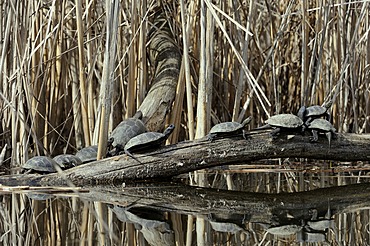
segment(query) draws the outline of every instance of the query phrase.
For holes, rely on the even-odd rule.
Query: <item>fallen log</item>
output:
[[[309,136],[295,135],[281,135],[276,139],[272,139],[268,132],[252,132],[246,140],[241,137],[218,139],[212,142],[205,138],[193,141],[186,141],[144,153],[134,155],[140,162],[125,155],[117,156],[89,163],[69,169],[61,173],[42,175],[32,175],[4,176],[0,177],[0,184],[13,185],[24,185],[30,183],[44,185],[66,185],[70,182],[76,185],[93,184],[119,183],[133,181],[171,178],[177,175],[197,170],[218,166],[249,163],[258,160],[276,158],[297,158],[320,159],[344,161],[370,161],[370,134],[338,134],[337,139],[333,140],[330,149],[326,138],[322,137],[317,143],[310,143]]]
[[[173,40],[173,36],[167,22],[165,17],[160,14],[155,19],[155,23],[150,34],[150,41],[148,49],[150,61],[154,66],[155,70],[151,87],[138,110],[143,113],[143,121],[148,129],[151,131],[161,131],[164,127],[166,116],[171,107],[176,95],[176,90],[182,57],[175,42]]]

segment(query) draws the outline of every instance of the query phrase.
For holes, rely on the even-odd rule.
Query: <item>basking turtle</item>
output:
[[[62,169],[66,169],[74,167],[82,164],[82,162],[80,158],[74,155],[70,154],[62,154],[54,157],[53,160],[55,160],[59,165]]]
[[[312,136],[310,140],[312,142],[317,142],[318,140],[318,133],[323,133],[325,134],[327,138],[329,143],[329,148],[331,145],[331,140],[335,135],[336,134],[335,132],[336,130],[330,122],[324,119],[314,119],[313,121],[309,123],[308,128],[309,129],[312,131]]]
[[[112,132],[108,141],[108,145],[112,147],[113,148],[109,153],[109,155],[113,155],[111,156],[117,155],[122,151],[124,150],[124,147],[129,140],[134,137],[142,133],[147,132],[147,129],[143,122],[141,121],[142,117],[142,113],[143,112],[139,111],[132,117],[122,121]]]
[[[277,115],[272,116],[267,120],[266,121],[267,125],[258,129],[261,129],[267,127],[271,127],[276,128],[269,134],[273,137],[276,137],[279,132],[284,131],[300,131],[303,124],[303,120],[299,117],[295,115],[291,114],[279,114]]]
[[[246,133],[244,129],[246,125],[250,123],[252,119],[251,115],[241,123],[235,122],[226,122],[220,123],[212,127],[208,135],[208,140],[212,141],[217,137],[231,136],[236,135],[243,132],[243,136],[246,140]]]
[[[305,124],[308,126],[311,121],[317,118],[325,117],[326,120],[330,121],[330,114],[328,111],[331,106],[332,106],[333,102],[334,101],[330,100],[329,101],[325,103],[321,106],[317,105],[310,106],[305,109],[304,118],[305,116]]]
[[[32,172],[44,174],[49,173],[53,173],[57,172],[57,167],[59,166],[57,162],[51,158],[46,156],[35,156],[28,160],[22,167],[24,169],[24,173],[34,173]]]
[[[155,132],[149,132],[143,133],[132,138],[128,141],[124,148],[124,152],[129,156],[133,158],[139,162],[132,154],[132,152],[144,151],[145,150],[156,148],[162,145],[164,142],[169,136],[173,131],[175,127],[173,124],[172,124],[167,127],[163,133]]]
[[[92,145],[94,146],[90,146],[83,148],[76,153],[75,156],[79,158],[82,162],[83,163],[91,162],[92,161],[96,161],[97,159],[98,146],[96,145]]]

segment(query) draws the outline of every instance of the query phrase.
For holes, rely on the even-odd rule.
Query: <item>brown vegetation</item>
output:
[[[320,6],[314,2],[276,1],[254,2],[223,1],[217,5],[204,1],[204,10],[194,1],[177,5],[152,1],[133,2],[121,1],[118,16],[118,29],[108,32],[106,21],[112,21],[112,14],[101,1],[84,2],[78,1],[17,1],[14,6],[7,1],[1,3],[1,32],[0,85],[1,147],[8,145],[12,166],[21,164],[31,155],[45,154],[52,155],[62,152],[73,152],[80,147],[98,142],[98,137],[102,129],[110,131],[123,118],[133,115],[145,97],[150,87],[153,72],[147,58],[146,47],[151,41],[148,32],[154,32],[153,19],[158,11],[164,12],[181,54],[186,50],[189,55],[183,61],[177,92],[177,102],[167,118],[178,122],[177,132],[171,142],[203,136],[212,124],[223,121],[240,120],[253,113],[255,119],[252,126],[258,125],[271,114],[282,112],[295,112],[301,104],[320,104],[329,98],[334,98],[333,121],[338,131],[360,133],[369,131],[369,68],[370,52],[368,39],[369,13],[368,2],[346,3],[339,4],[325,1]],[[117,54],[113,58],[115,63],[105,61],[107,42],[117,34]],[[110,101],[109,126],[101,128],[102,109]],[[105,93],[104,69],[114,72],[109,93]]]

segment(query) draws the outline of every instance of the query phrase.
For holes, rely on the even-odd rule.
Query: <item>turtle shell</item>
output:
[[[220,123],[212,127],[209,133],[231,133],[236,132],[242,130],[245,126],[247,124],[251,121],[251,117],[249,117],[241,123],[235,122],[226,122]]]
[[[310,123],[308,127],[310,129],[318,130],[324,132],[335,132],[336,130],[330,122],[324,119],[318,118],[320,119],[315,119],[311,122]]]
[[[22,167],[24,169],[29,172],[44,173],[52,173],[57,172],[56,166],[57,168],[58,164],[56,161],[49,157],[45,156],[35,156],[28,160]]]
[[[56,156],[52,159],[55,160],[57,162],[62,169],[67,169],[72,167],[77,166],[82,164],[82,162],[80,158],[74,155],[70,154],[63,154]]]
[[[274,127],[293,128],[297,128],[302,126],[303,124],[303,123],[302,119],[295,115],[291,114],[279,114],[271,117],[267,120],[266,121],[267,124]]]
[[[36,193],[30,192],[32,193],[26,193],[26,196],[31,199],[34,200],[43,201],[41,200],[46,200],[50,199],[54,197],[54,195],[50,194],[40,193]]]
[[[333,228],[335,224],[333,219],[321,219],[323,220],[311,221],[307,221],[307,224],[311,229],[319,231],[323,231],[327,229],[328,228]]]
[[[281,226],[271,227],[266,230],[268,232],[274,235],[278,235],[285,236],[296,234],[297,232],[301,231],[303,227],[298,225],[283,225]]]
[[[83,148],[77,152],[75,156],[79,158],[82,162],[83,163],[91,162],[92,161],[96,161],[97,159],[98,146],[96,145],[92,145],[94,146],[90,146]]]
[[[220,123],[211,128],[210,133],[230,133],[235,132],[242,129],[243,127],[240,123],[236,122],[222,122],[224,123]]]
[[[134,118],[128,118],[120,123],[112,132],[110,136],[110,138],[112,142],[112,147],[115,148],[118,146],[122,146],[119,148],[123,148],[130,139],[140,134],[147,132],[146,126],[144,124],[140,119]]]
[[[306,108],[305,115],[307,117],[318,116],[316,117],[322,116],[326,113],[331,106],[332,105],[332,101],[328,101],[327,103],[323,104],[323,106],[318,105],[314,105]]]
[[[164,133],[154,132],[149,132],[143,133],[132,138],[128,141],[124,148],[125,152],[130,152],[138,150],[154,148],[159,146],[167,139],[174,129],[175,125],[170,125],[165,131]]]

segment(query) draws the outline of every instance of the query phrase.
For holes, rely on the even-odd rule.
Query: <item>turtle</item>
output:
[[[267,120],[266,121],[267,125],[263,127],[259,128],[261,129],[267,127],[271,127],[275,128],[270,134],[274,139],[280,131],[298,131],[303,125],[303,120],[299,117],[293,114],[278,114],[273,116],[272,116]]]
[[[82,162],[80,158],[74,155],[70,154],[62,154],[54,157],[53,160],[54,160],[60,165],[62,169],[66,169],[77,166],[82,164]]]
[[[132,152],[137,152],[146,150],[154,148],[160,147],[173,131],[175,127],[173,124],[172,124],[167,127],[163,133],[155,132],[149,132],[143,133],[132,138],[128,141],[124,148],[124,152],[129,156],[140,162],[139,160],[135,158],[132,154]]]
[[[311,221],[307,221],[307,227],[311,230],[319,231],[323,231],[327,229],[328,228],[333,228],[335,224],[334,219],[320,219],[322,220]]]
[[[283,225],[271,227],[265,230],[269,233],[274,235],[283,236],[293,235],[297,233],[302,230],[303,227],[299,225],[292,224],[290,225]]]
[[[334,127],[328,120],[319,118],[320,119],[315,119],[308,124],[308,130],[309,128],[312,132],[312,136],[310,139],[311,142],[317,142],[318,140],[318,133],[325,133],[329,143],[329,149],[331,145],[331,139],[336,136],[335,135],[336,130]]]
[[[91,162],[92,161],[96,161],[97,159],[98,146],[97,145],[94,145],[90,146],[83,148],[76,153],[75,156],[79,158],[82,162],[83,163]]]
[[[55,196],[54,195],[45,193],[39,193],[29,192],[31,193],[26,193],[26,196],[32,200],[42,201],[45,200],[51,199]]]
[[[129,140],[134,137],[142,133],[147,132],[147,128],[146,127],[142,121],[142,113],[143,112],[139,111],[131,118],[126,119],[119,123],[115,129],[112,132],[109,138],[108,142],[108,146],[112,148],[111,152],[110,150],[108,154],[108,155],[113,156],[120,154],[121,151],[123,151],[124,147]]]
[[[56,161],[49,157],[45,156],[35,156],[28,160],[22,167],[24,169],[24,173],[39,173],[44,174],[49,173],[53,173],[57,172],[57,168],[60,167]]]
[[[310,106],[306,108],[304,113],[305,123],[308,126],[309,123],[313,120],[317,118],[325,117],[326,120],[330,121],[330,114],[328,111],[331,106],[332,106],[333,102],[334,101],[330,100],[326,102],[321,106],[317,105]]]
[[[243,132],[243,136],[246,140],[246,133],[244,129],[246,125],[250,123],[252,119],[251,115],[250,117],[246,118],[242,123],[234,122],[226,122],[220,123],[212,127],[208,135],[208,140],[212,141],[217,137],[227,136],[231,136],[236,135]]]

